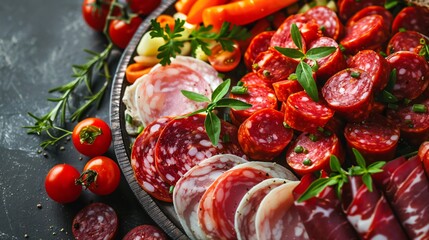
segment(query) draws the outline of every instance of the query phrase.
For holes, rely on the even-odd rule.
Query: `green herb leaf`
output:
[[[220,99],[216,104],[216,107],[228,107],[237,110],[244,110],[249,108],[253,106],[252,105],[242,101],[236,99],[228,98],[222,98],[224,99]]]
[[[363,156],[362,155],[357,149],[353,148],[352,149],[353,153],[355,157],[356,161],[358,165],[359,166],[365,169],[366,169],[366,162]]]
[[[341,165],[338,159],[335,155],[331,155],[330,158],[330,167],[332,171],[337,172],[341,172],[342,170]]]
[[[212,99],[212,102],[216,102],[226,95],[229,89],[230,85],[230,79],[228,79],[223,82],[213,91],[211,99]]]
[[[201,113],[209,111],[206,109],[208,108],[203,108],[198,110],[197,110],[193,112],[186,114],[182,116],[178,116],[175,118],[184,118],[188,117]]]
[[[210,102],[210,99],[209,99],[205,96],[201,94],[185,90],[181,90],[181,93],[186,97],[191,100],[195,101],[196,102]]]
[[[392,9],[398,5],[399,1],[397,0],[387,0],[385,3],[384,7],[389,10]]]
[[[397,71],[395,67],[394,69],[392,69],[389,76],[389,80],[387,86],[385,88],[386,91],[392,91],[397,79]]]
[[[302,39],[301,34],[299,29],[295,23],[294,22],[291,26],[291,36],[293,41],[298,48],[298,49],[302,50]]]
[[[385,161],[379,161],[375,162],[371,164],[367,167],[368,171],[368,172],[373,173],[381,172],[383,171],[382,168],[386,163]]]
[[[305,57],[305,54],[301,51],[297,49],[289,48],[275,47],[275,49],[284,55],[288,57],[293,58],[299,59]]]
[[[231,90],[231,93],[234,94],[241,95],[248,94],[248,88],[245,86],[233,86]]]
[[[363,182],[367,187],[370,192],[374,191],[373,190],[373,183],[371,175],[368,173],[366,173],[362,175],[362,180]]]
[[[338,183],[338,178],[320,178],[312,182],[305,192],[299,197],[298,202],[302,202],[307,200],[311,198],[316,196],[323,191],[326,187],[334,185]]]
[[[314,60],[322,58],[327,56],[331,54],[336,51],[337,48],[335,47],[319,47],[315,48],[312,48],[307,51],[306,56],[309,59]]]
[[[422,104],[413,104],[412,109],[413,112],[418,113],[424,113],[428,112],[428,107],[426,105]]]
[[[386,90],[383,90],[381,93],[381,101],[385,103],[395,103],[399,101],[397,97],[390,92]]]
[[[216,146],[218,145],[220,135],[221,127],[221,122],[217,115],[212,112],[208,112],[206,117],[205,120],[204,125],[209,138],[213,145]]]
[[[296,69],[297,79],[300,84],[304,89],[309,96],[313,101],[318,102],[319,100],[317,86],[314,79],[313,78],[312,73],[313,73],[311,68],[308,64],[303,61],[300,61]]]

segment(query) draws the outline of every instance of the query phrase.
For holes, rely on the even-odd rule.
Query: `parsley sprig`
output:
[[[173,30],[170,29],[168,25],[163,28],[161,26],[156,20],[151,20],[152,29],[149,35],[153,38],[159,37],[164,39],[165,44],[159,47],[157,58],[162,60],[159,62],[163,65],[168,65],[171,63],[171,59],[181,52],[184,42],[190,41],[192,54],[199,46],[206,55],[211,55],[210,42],[214,41],[219,43],[225,51],[233,51],[235,42],[235,40],[244,40],[250,37],[250,33],[244,28],[235,25],[231,27],[230,23],[226,22],[223,23],[221,28],[218,32],[212,31],[214,26],[202,26],[197,29],[192,30],[188,37],[185,36],[185,25],[186,21],[181,19],[176,19]]]
[[[200,109],[184,116],[187,117],[203,112],[207,113],[204,124],[204,126],[210,140],[214,146],[218,145],[221,129],[221,121],[217,115],[213,111],[214,109],[223,107],[230,108],[237,110],[244,110],[250,108],[252,105],[236,99],[228,98],[223,98],[228,92],[230,85],[230,79],[227,79],[214,90],[210,99],[204,95],[197,93],[185,90],[181,91],[184,96],[191,100],[198,102],[204,102],[208,103],[207,107]]]
[[[311,183],[307,190],[302,194],[298,200],[298,202],[302,202],[316,196],[323,191],[326,187],[330,186],[335,187],[336,192],[337,196],[341,196],[341,193],[343,185],[348,182],[348,176],[361,176],[363,182],[371,193],[373,190],[373,181],[371,175],[376,173],[383,172],[382,168],[386,162],[382,161],[378,161],[371,164],[368,167],[365,160],[359,151],[354,148],[352,150],[356,160],[357,166],[351,166],[347,171],[342,168],[338,158],[334,155],[331,156],[330,161],[331,175],[327,178],[320,178]]]
[[[316,60],[325,57],[334,52],[335,52],[336,48],[334,47],[319,47],[313,48],[304,53],[303,48],[302,38],[299,29],[295,23],[291,25],[291,36],[293,41],[298,48],[299,49],[289,48],[275,47],[275,49],[284,55],[291,58],[300,59],[300,60],[296,69],[296,74],[297,80],[312,100],[317,102],[319,99],[317,86],[315,81],[313,77],[313,71],[316,71],[318,67]],[[309,60],[314,63],[313,68],[304,60]]]

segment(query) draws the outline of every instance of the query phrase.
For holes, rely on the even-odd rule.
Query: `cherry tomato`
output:
[[[81,154],[92,157],[101,155],[105,153],[109,149],[112,139],[111,132],[110,128],[108,124],[102,120],[97,118],[87,118],[78,123],[75,127],[72,134],[72,140],[75,147]]]
[[[82,6],[82,14],[84,19],[88,26],[89,26],[96,31],[100,31],[99,32],[103,31],[109,11],[110,5],[110,1],[102,0],[103,1],[97,0],[84,0]]]
[[[85,186],[92,192],[98,195],[106,195],[111,193],[118,187],[120,180],[120,170],[118,166],[115,161],[107,157],[102,156],[98,156],[88,161],[84,168],[81,176],[77,182]]]
[[[75,183],[75,180],[79,178],[80,174],[73,166],[66,164],[58,164],[51,169],[46,176],[45,181],[45,189],[49,197],[53,200],[60,203],[69,203],[75,201],[80,195],[82,191],[82,186]]]
[[[139,17],[133,17],[129,23],[123,20],[119,20],[117,19],[112,21],[109,27],[109,34],[113,43],[117,46],[122,49],[125,49],[128,44],[141,23],[142,23],[142,19]]]
[[[161,2],[161,0],[127,0],[128,5],[131,10],[135,13],[144,15],[148,15],[149,14],[159,6]]]
[[[218,71],[223,72],[227,72],[232,70],[237,67],[240,61],[241,56],[241,52],[237,44],[234,44],[234,48],[232,52],[231,52],[224,50],[220,44],[216,44],[211,50],[211,55],[207,57],[209,61],[212,66]]]

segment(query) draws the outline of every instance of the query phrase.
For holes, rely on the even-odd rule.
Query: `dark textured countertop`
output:
[[[101,52],[105,43],[102,36],[87,27],[81,17],[81,1],[71,0],[62,1],[50,0],[26,0],[22,1],[4,0],[0,6],[0,150],[1,154],[0,181],[0,239],[24,239],[27,235],[28,239],[73,239],[71,232],[71,221],[79,210],[91,202],[104,202],[113,207],[118,214],[119,220],[118,240],[122,238],[129,230],[140,224],[153,223],[140,205],[123,177],[119,187],[112,195],[100,197],[86,191],[75,203],[63,205],[48,199],[44,189],[44,178],[51,167],[59,163],[69,163],[81,171],[88,158],[78,159],[82,156],[74,149],[72,142],[63,141],[55,148],[50,148],[38,154],[41,137],[27,134],[23,126],[32,125],[33,121],[26,113],[31,112],[39,116],[47,113],[55,105],[45,100],[54,95],[48,94],[49,89],[70,81],[72,72],[71,65],[84,63],[88,55],[82,50],[85,48]],[[95,116],[109,122],[109,90],[99,110],[90,112],[87,116]],[[111,71],[114,72],[121,53],[116,50],[111,59]],[[114,158],[113,145],[106,155]],[[60,146],[64,146],[64,150],[60,150]]]

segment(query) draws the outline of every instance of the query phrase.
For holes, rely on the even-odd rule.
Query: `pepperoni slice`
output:
[[[242,82],[244,86],[255,85],[263,85],[268,87],[271,88],[271,84],[265,81],[257,74],[253,72],[249,72],[240,79],[240,82]]]
[[[418,151],[418,155],[420,159],[423,163],[424,168],[427,176],[429,176],[429,141],[424,141],[420,146]]]
[[[269,50],[261,53],[257,56],[254,62],[253,69],[258,75],[268,83],[272,83],[283,80],[288,79],[289,75],[295,72],[298,62],[297,60],[287,57],[283,55],[273,48],[270,48]]]
[[[282,81],[276,82],[272,84],[272,86],[275,92],[278,101],[285,102],[291,94],[301,91],[303,91],[303,89],[299,82],[295,80],[284,80]]]
[[[382,6],[369,6],[362,9],[355,14],[347,21],[346,26],[350,26],[353,25],[359,20],[364,17],[374,15],[379,15],[383,17],[385,24],[384,24],[388,29],[390,32],[390,25],[391,27],[393,21],[393,17],[391,13],[385,8]]]
[[[238,133],[238,141],[244,152],[248,157],[254,160],[270,161],[280,154],[293,138],[293,130],[289,128],[284,128],[283,121],[284,115],[283,113],[273,109],[264,109],[256,112],[252,115],[240,125]]]
[[[76,240],[84,240],[88,239],[99,240],[111,240],[115,237],[118,227],[118,220],[117,215],[113,208],[106,204],[102,203],[93,203],[80,210],[74,218],[72,228],[73,235]]]
[[[127,233],[122,240],[140,240],[144,239],[157,240],[166,240],[168,239],[166,235],[157,227],[150,225],[141,225],[134,228]]]
[[[304,15],[307,17],[314,19],[319,26],[322,31],[323,35],[335,39],[333,40],[338,40],[343,30],[343,27],[337,15],[334,11],[327,7],[323,6],[317,6],[308,10]]]
[[[386,52],[389,55],[395,52],[402,51],[410,51],[418,54],[419,53],[421,48],[422,48],[421,39],[426,39],[423,35],[418,32],[414,31],[405,31],[401,32],[397,32],[390,40],[387,47]]]
[[[360,1],[352,0],[343,0],[338,2],[339,16],[343,21],[345,21],[353,16],[353,15],[366,7],[373,6],[373,5],[380,6],[384,6],[385,0],[358,0]]]
[[[400,29],[411,30],[419,32],[426,36],[429,36],[429,11],[427,8],[415,6],[409,6],[411,7],[406,7],[401,10],[396,16],[392,24],[392,32],[395,33],[399,31]]]
[[[276,32],[272,31],[265,31],[255,36],[251,41],[244,55],[244,60],[246,65],[248,69],[252,69],[252,66],[255,60],[259,53],[266,51],[269,48],[271,39],[273,35]]]

